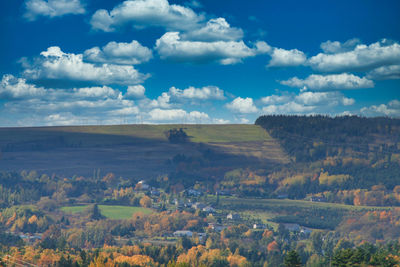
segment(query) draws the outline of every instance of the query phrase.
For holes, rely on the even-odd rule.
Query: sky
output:
[[[5,0],[0,3],[0,127],[19,126],[82,125],[149,123],[191,123],[200,124],[253,123],[258,116],[268,114],[295,114],[306,115],[321,114],[333,116],[351,115],[400,117],[400,1],[348,0],[307,1],[285,0],[276,1],[256,0],[249,1],[223,0]]]

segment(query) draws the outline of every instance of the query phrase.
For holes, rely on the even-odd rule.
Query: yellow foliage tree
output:
[[[145,195],[146,196],[143,196],[140,200],[140,204],[143,208],[144,207],[148,208],[152,206],[152,202],[151,198]]]
[[[143,266],[149,266],[154,264],[153,259],[148,256],[144,255],[140,255],[126,256],[122,255],[117,257],[113,260],[117,263],[128,263],[128,264],[136,266],[136,265]]]

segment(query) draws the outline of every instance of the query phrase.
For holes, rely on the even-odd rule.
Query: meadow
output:
[[[268,133],[259,126],[253,125],[196,125],[128,125],[94,126],[38,127],[14,128],[0,128],[0,169],[12,171],[31,170],[36,170],[41,173],[46,173],[70,176],[77,175],[90,176],[100,168],[102,175],[112,172],[119,176],[140,179],[148,179],[171,172],[171,166],[166,163],[178,154],[183,154],[188,157],[201,157],[206,150],[211,150],[220,156],[213,163],[215,167],[235,168],[245,165],[287,163],[288,158],[279,145]],[[183,128],[189,137],[189,142],[177,144],[173,144],[168,141],[165,132],[174,128]]]
[[[124,219],[128,219],[132,217],[133,214],[140,212],[146,214],[148,214],[153,212],[151,209],[140,207],[123,206],[105,205],[98,205],[99,208],[102,215],[110,219],[120,220]],[[68,213],[72,213],[74,214],[83,212],[91,206],[89,205],[83,205],[79,206],[66,206],[61,208],[62,211]]]
[[[248,198],[226,197],[220,197],[220,207],[226,210],[235,211],[248,218],[258,219],[276,228],[278,223],[295,223],[312,228],[319,229],[333,229],[338,226],[344,217],[369,211],[379,211],[392,209],[392,207],[382,207],[360,206],[349,205],[334,203],[314,202],[302,200],[278,199],[262,199]]]
[[[87,145],[104,144],[119,144],[129,139],[128,138],[167,141],[165,132],[171,129],[178,128],[183,128],[188,135],[191,142],[201,143],[222,142],[237,142],[260,141],[267,141],[271,139],[267,132],[259,126],[255,125],[244,125],[240,124],[220,125],[186,124],[184,125],[174,124],[152,125],[140,124],[135,125],[116,125],[94,126],[67,126],[45,127],[4,128],[0,128],[0,145],[9,142],[27,142],[50,139],[55,136],[64,138],[72,144],[76,143],[81,140],[83,146]],[[102,138],[107,137],[108,141]]]

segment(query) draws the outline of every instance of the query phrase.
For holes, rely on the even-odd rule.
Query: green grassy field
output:
[[[84,144],[92,144],[95,140],[102,144],[107,143],[119,142],[124,141],[123,137],[134,138],[160,140],[166,141],[165,131],[175,128],[184,128],[192,142],[233,142],[256,141],[266,141],[271,139],[267,132],[260,127],[255,125],[242,125],[238,124],[232,125],[192,125],[188,124],[182,125],[177,125],[170,124],[166,125],[121,125],[99,126],[76,126],[54,127],[10,128],[0,128],[0,144],[5,138],[9,142],[27,142],[35,140],[43,140],[55,134],[62,137],[71,142],[78,138],[82,140]],[[93,135],[98,135],[94,140]],[[103,136],[107,138],[100,138]]]
[[[139,207],[122,206],[100,205],[99,204],[99,208],[102,214],[106,217],[110,219],[127,219],[131,218],[133,214],[140,212],[147,214],[151,213],[152,211],[151,209]],[[77,213],[82,212],[90,206],[88,205],[85,205],[81,206],[69,206],[63,207],[60,209],[64,212],[69,213]]]
[[[232,206],[232,208],[239,208],[239,206],[250,206],[267,209],[269,207],[282,207],[284,208],[289,207],[304,208],[333,209],[337,209],[349,211],[358,211],[381,210],[387,210],[392,208],[390,207],[384,207],[364,206],[360,206],[348,205],[336,203],[318,202],[314,202],[303,200],[279,199],[257,199],[228,197],[224,197],[220,199],[221,205],[228,206]]]
[[[126,125],[92,126],[38,127],[0,128],[0,169],[10,171],[33,170],[50,174],[54,173],[69,176],[76,175],[89,176],[93,175],[94,171],[100,168],[103,176],[110,171],[118,176],[131,177],[142,179],[156,177],[170,172],[172,167],[166,164],[176,155],[183,154],[189,157],[201,157],[207,148],[218,154],[227,156],[220,156],[213,164],[223,168],[232,168],[262,164],[262,166],[288,163],[289,159],[275,139],[271,138],[265,130],[258,126],[234,124],[228,125],[170,125]],[[191,142],[175,144],[168,142],[165,132],[174,128],[183,128],[189,137]]]
[[[233,197],[221,197],[220,202],[220,207],[229,211],[235,211],[240,213],[246,217],[261,219],[264,222],[276,227],[278,222],[289,223],[296,223],[313,228],[324,229],[333,229],[340,224],[342,219],[349,215],[361,213],[373,210],[388,210],[392,207],[382,207],[360,206],[347,205],[334,203],[323,203],[300,200],[280,199],[245,199]]]

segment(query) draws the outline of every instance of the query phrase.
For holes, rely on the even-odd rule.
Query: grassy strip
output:
[[[151,209],[139,207],[123,206],[101,205],[99,205],[99,208],[102,214],[106,217],[110,219],[127,219],[131,218],[133,214],[140,212],[147,214],[151,213],[152,211]],[[64,212],[69,213],[79,213],[84,211],[91,205],[84,205],[82,206],[69,206],[63,207],[60,209]]]

